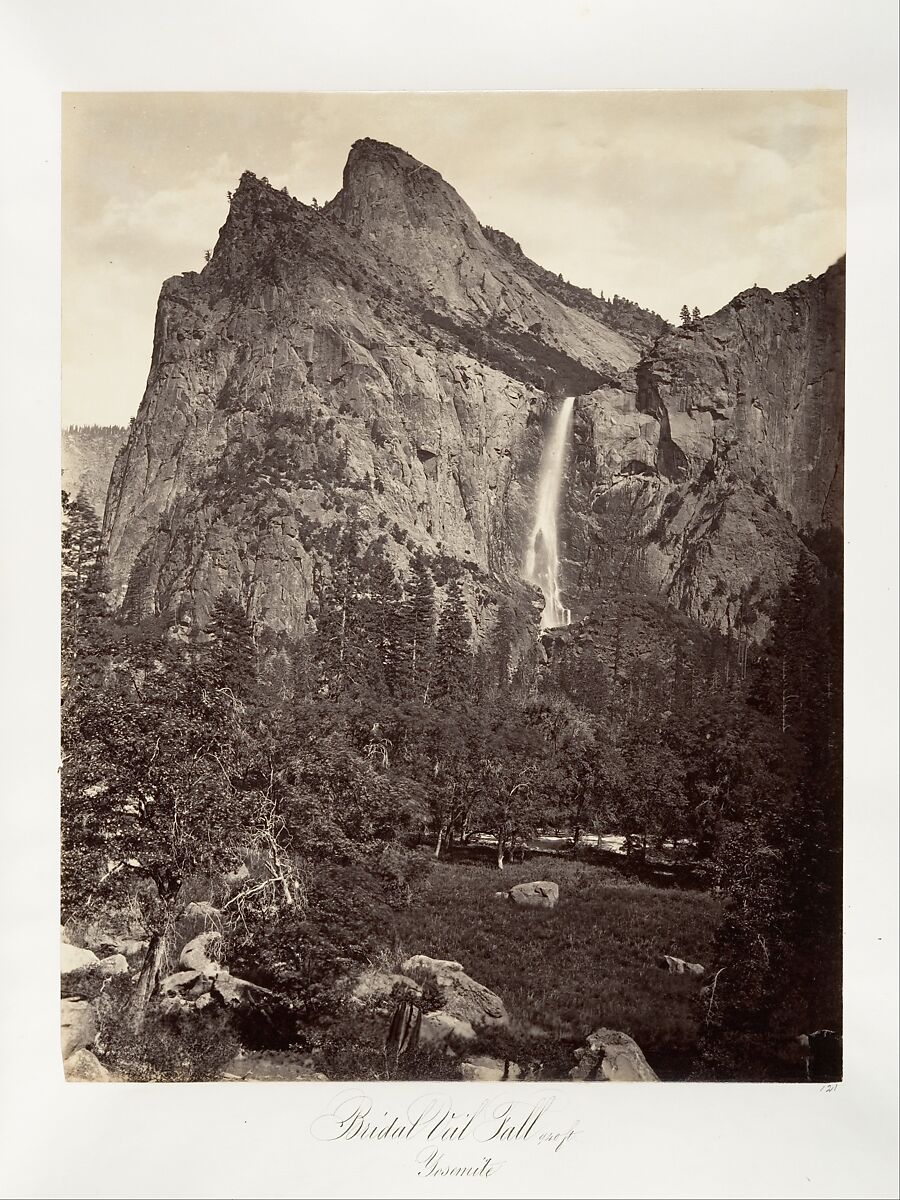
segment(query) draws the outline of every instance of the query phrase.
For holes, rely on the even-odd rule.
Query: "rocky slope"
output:
[[[292,631],[315,615],[318,589],[328,570],[328,533],[353,517],[370,537],[383,534],[401,572],[415,544],[466,563],[470,607],[483,628],[501,591],[527,605],[534,594],[520,582],[545,419],[561,394],[578,395],[564,519],[567,548],[565,586],[578,611],[626,545],[639,561],[647,584],[693,615],[722,626],[748,616],[747,599],[771,593],[799,553],[798,524],[836,520],[840,504],[842,267],[775,297],[757,288],[698,325],[675,332],[637,306],[608,306],[530,262],[510,238],[483,228],[458,194],[435,172],[395,147],[365,139],[352,147],[339,194],[322,209],[307,207],[247,172],[242,178],[208,266],[166,281],[160,294],[148,388],[113,472],[104,525],[116,595],[135,617],[165,610],[202,623],[223,585],[240,593],[253,617]]]
[[[62,488],[74,496],[83,492],[97,514],[102,519],[108,486],[115,459],[125,442],[128,431],[123,426],[69,426],[62,431],[61,444]]]

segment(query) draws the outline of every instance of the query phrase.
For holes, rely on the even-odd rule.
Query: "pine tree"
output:
[[[363,557],[358,604],[358,618],[349,647],[351,679],[356,691],[382,696],[395,691],[398,679],[401,635],[400,624],[401,590],[392,565],[385,552],[385,542],[382,536],[369,545]]]
[[[62,496],[62,667],[66,686],[79,674],[84,674],[92,669],[100,649],[97,641],[103,619],[108,613],[108,588],[99,525],[93,508],[82,493],[73,500],[63,491]]]
[[[218,686],[230,689],[236,697],[244,697],[250,693],[257,679],[257,659],[252,626],[243,608],[233,593],[227,590],[219,595],[212,610],[206,632],[210,640],[208,660],[214,681]]]
[[[330,696],[334,697],[342,693],[346,679],[351,647],[358,617],[359,575],[359,535],[357,527],[351,523],[338,533],[335,527],[334,541],[327,541],[325,549],[329,556],[330,570],[328,577],[318,586],[319,609],[315,642],[316,656],[322,673],[321,684]]]
[[[399,690],[408,698],[427,702],[431,688],[435,642],[435,605],[434,584],[421,548],[416,549],[410,563],[412,577],[401,610],[400,633],[401,640],[400,653]]]
[[[690,323],[691,319],[690,311],[687,305],[683,305],[679,315],[682,326],[686,326]]]
[[[692,321],[699,321],[701,318],[701,314],[699,308],[695,305],[692,311],[691,316]]]
[[[449,582],[445,599],[442,605],[435,646],[435,695],[452,701],[461,699],[468,691],[472,662],[470,648],[472,629],[466,610],[460,575],[455,575]]]

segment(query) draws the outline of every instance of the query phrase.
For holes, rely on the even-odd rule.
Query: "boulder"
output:
[[[569,1073],[571,1079],[579,1081],[588,1080],[622,1082],[657,1082],[658,1078],[649,1065],[636,1042],[627,1034],[606,1028],[599,1028],[588,1036],[586,1047],[575,1052],[577,1064]]]
[[[236,1007],[245,1002],[249,999],[249,993],[254,990],[254,986],[247,981],[234,976],[226,971],[221,971],[216,977],[213,983],[213,992],[229,1007]]]
[[[61,1043],[63,1060],[67,1059],[76,1051],[93,1043],[98,1031],[98,1026],[95,1011],[91,1003],[85,1000],[63,999],[61,1003]]]
[[[349,998],[351,1004],[386,1017],[393,1012],[397,1002],[394,992],[395,987],[404,991],[408,995],[401,998],[417,999],[421,997],[421,986],[408,976],[398,973],[369,969],[361,974],[355,983]]]
[[[705,969],[701,964],[688,962],[680,958],[666,954],[661,954],[657,960],[660,967],[667,970],[671,974],[687,974],[695,978],[702,978],[705,973]]]
[[[548,908],[554,908],[558,902],[559,896],[559,889],[556,883],[549,881],[535,881],[537,882],[519,884],[510,889],[509,898],[515,905]]]
[[[441,991],[442,1001],[440,1011],[452,1017],[468,1023],[476,1029],[494,1026],[509,1026],[509,1016],[501,998],[466,974],[461,964],[454,961],[433,959],[425,955],[415,955],[406,960],[401,966],[402,972],[419,982],[432,982]]]
[[[222,936],[216,931],[206,931],[198,935],[185,945],[180,954],[179,963],[186,970],[193,970],[208,977],[214,977],[223,969],[217,957],[221,952]]]
[[[470,1022],[453,1016],[444,1011],[435,1011],[423,1014],[420,1030],[419,1039],[421,1045],[441,1046],[452,1040],[467,1042],[475,1041],[476,1031]]]
[[[513,1062],[488,1056],[473,1056],[468,1058],[460,1064],[460,1074],[465,1081],[481,1082],[514,1081],[522,1079],[524,1074],[521,1067]]]
[[[98,966],[100,959],[90,950],[72,945],[67,942],[61,942],[60,949],[60,974],[65,975],[78,970],[91,969]]]
[[[208,984],[208,979],[197,970],[182,970],[166,977],[160,984],[160,993],[163,997],[183,994],[195,984],[201,984],[201,990],[205,990]]]
[[[241,863],[239,867],[232,871],[225,873],[223,877],[223,882],[230,888],[249,879],[250,875],[249,866],[245,863]]]
[[[130,959],[144,953],[149,945],[148,940],[139,938],[130,929],[123,932],[115,932],[104,928],[97,922],[88,927],[83,940],[100,958],[116,954],[121,954]]]
[[[91,1051],[85,1048],[80,1048],[66,1058],[64,1062],[64,1072],[67,1082],[115,1082],[116,1078],[105,1068]]]
[[[97,968],[100,973],[109,976],[121,974],[129,972],[129,966],[127,958],[122,953],[117,953],[99,960]]]

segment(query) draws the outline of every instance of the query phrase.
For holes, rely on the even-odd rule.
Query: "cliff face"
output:
[[[332,531],[353,518],[368,536],[384,535],[401,572],[414,545],[465,562],[472,615],[487,618],[499,591],[527,604],[534,594],[520,583],[546,415],[561,394],[579,395],[564,523],[567,534],[566,591],[586,597],[613,523],[638,550],[648,584],[710,623],[724,623],[754,553],[764,592],[785,574],[799,547],[795,523],[833,520],[839,508],[840,395],[839,271],[775,297],[747,292],[713,318],[677,333],[633,305],[619,317],[526,259],[511,238],[483,229],[460,197],[438,174],[394,147],[366,140],[352,147],[339,194],[322,210],[307,207],[248,173],[242,178],[208,266],[162,285],[148,388],[113,473],[103,527],[117,596],[134,616],[169,610],[202,623],[222,586],[241,594],[254,618],[294,631],[315,611]]]
[[[591,512],[600,537],[580,533],[581,519],[570,520],[571,573],[595,556],[606,540],[613,556],[629,545],[648,578],[671,603],[705,623],[758,636],[764,631],[769,599],[807,549],[799,534],[842,525],[844,260],[816,279],[797,284],[777,296],[759,287],[742,293],[716,314],[659,337],[635,370],[635,389],[600,390],[579,401],[581,428],[570,509]],[[595,575],[580,571],[588,587]]]
[[[83,493],[97,514],[98,518],[102,519],[109,481],[116,457],[125,442],[128,431],[123,426],[70,426],[62,431],[61,444],[62,488],[73,496]]]

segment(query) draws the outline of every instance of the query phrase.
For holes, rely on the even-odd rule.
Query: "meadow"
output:
[[[536,855],[524,863],[511,865],[501,873],[484,861],[438,861],[411,905],[396,915],[397,957],[416,953],[460,961],[469,974],[504,998],[515,1032],[551,1040],[569,1055],[598,1026],[612,1027],[634,1037],[661,1078],[684,1078],[692,1062],[704,1015],[699,983],[689,977],[669,974],[655,964],[658,955],[667,953],[714,968],[711,957],[722,906],[712,894],[630,881],[616,867]],[[523,908],[494,899],[495,891],[542,878],[559,884],[560,898],[556,909]]]

